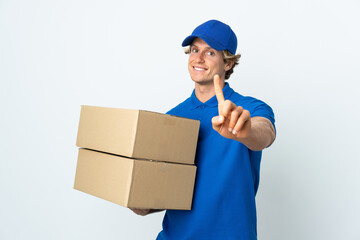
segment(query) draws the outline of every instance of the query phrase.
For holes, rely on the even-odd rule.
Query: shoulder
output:
[[[189,110],[190,102],[190,98],[187,98],[187,99],[180,103],[176,106],[169,110],[166,114],[173,115],[177,116],[182,114],[185,110],[186,112],[188,108]]]
[[[240,106],[249,111],[252,117],[257,117],[255,116],[263,117],[267,118],[274,124],[275,121],[273,109],[265,102],[257,98],[250,96],[244,96],[236,92],[235,92],[230,96],[230,100],[234,102],[237,106]]]
[[[229,99],[237,105],[239,105],[245,107],[245,106],[249,108],[248,110],[253,109],[259,106],[263,105],[269,106],[265,102],[261,100],[251,96],[244,96],[236,92],[233,92]]]

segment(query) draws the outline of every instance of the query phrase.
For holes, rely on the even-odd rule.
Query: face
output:
[[[231,63],[224,63],[222,52],[214,49],[209,46],[206,42],[199,38],[196,38],[193,42],[190,47],[190,52],[188,64],[188,69],[192,79],[196,83],[202,85],[213,84],[213,79],[215,74],[219,74],[220,78],[224,80],[225,72],[231,69]]]

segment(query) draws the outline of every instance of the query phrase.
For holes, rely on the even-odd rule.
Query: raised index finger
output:
[[[217,73],[214,77],[214,86],[216,97],[218,101],[218,105],[222,104],[225,101],[222,89],[221,81],[219,76]]]

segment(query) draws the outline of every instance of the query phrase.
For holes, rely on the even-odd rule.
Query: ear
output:
[[[227,71],[231,69],[234,63],[232,62],[234,61],[227,61],[229,62],[225,63],[225,71]]]

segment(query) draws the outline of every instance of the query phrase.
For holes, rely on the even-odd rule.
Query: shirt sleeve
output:
[[[264,117],[270,120],[275,130],[275,134],[276,133],[275,120],[274,113],[272,109],[269,105],[262,101],[254,98],[250,98],[246,105],[243,105],[243,108],[248,110],[250,113],[251,117]]]

